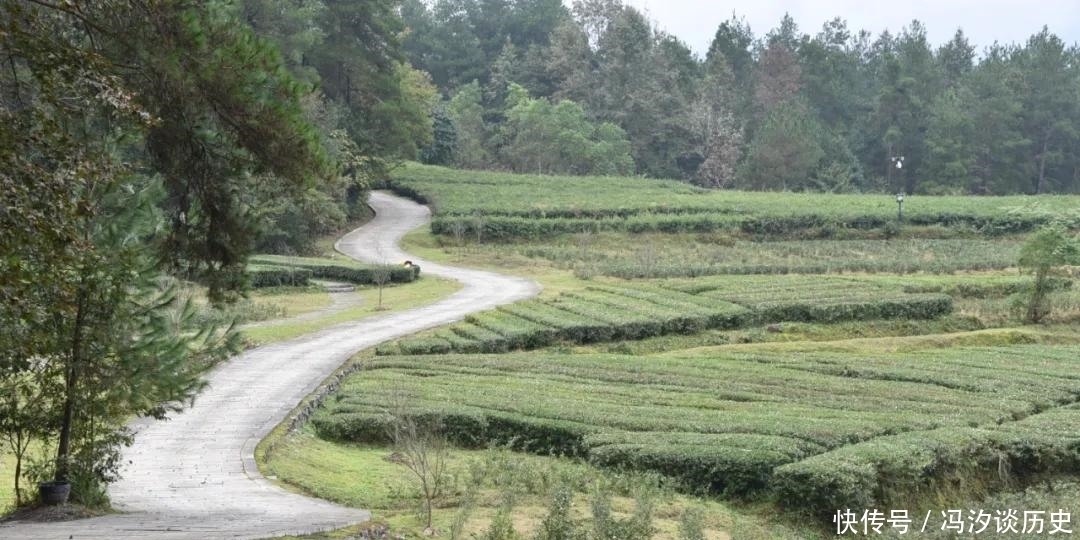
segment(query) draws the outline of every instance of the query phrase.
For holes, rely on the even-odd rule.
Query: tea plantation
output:
[[[496,241],[543,238],[561,234],[602,231],[675,233],[729,231],[763,235],[786,235],[809,229],[876,229],[886,227],[897,218],[897,205],[891,196],[875,194],[771,193],[706,190],[671,181],[636,178],[543,176],[456,170],[410,163],[396,170],[386,186],[398,193],[432,205],[436,211],[431,227],[434,234],[475,236]],[[1020,196],[998,197],[947,196],[943,197],[907,197],[903,217],[910,225],[935,225],[967,228],[988,235],[1028,231],[1048,221],[1050,216],[1080,208],[1079,196]]]
[[[310,422],[318,437],[339,443],[389,444],[389,404],[403,404],[409,415],[464,448],[507,446],[519,451],[577,458],[605,470],[659,473],[685,493],[751,503],[737,507],[766,522],[775,517],[818,539],[838,509],[903,508],[929,510],[969,504],[1080,476],[1080,299],[1068,268],[1056,268],[1043,284],[1054,309],[1048,325],[1022,327],[1020,314],[1033,280],[1015,267],[1029,232],[1052,220],[1080,229],[1080,197],[907,197],[901,223],[892,196],[710,191],[674,182],[647,179],[538,176],[453,170],[410,164],[396,169],[386,187],[433,206],[431,230],[415,234],[407,248],[430,260],[526,275],[555,289],[536,299],[469,316],[466,320],[387,343],[355,360],[359,368],[322,401]]]
[[[500,355],[388,356],[368,360],[361,375],[350,378],[313,420],[323,437],[352,441],[381,441],[385,439],[384,407],[404,395],[417,415],[440,418],[445,432],[457,443],[472,447],[504,443],[529,451],[583,457],[598,465],[657,471],[681,480],[690,489],[746,498],[772,492],[781,506],[825,516],[840,508],[890,507],[951,490],[986,489],[1032,475],[1075,472],[1080,463],[1080,347],[1030,347],[929,349],[898,353],[800,351],[784,353],[726,348],[648,356],[578,355],[535,353]]]
[[[468,317],[463,323],[378,348],[378,354],[498,353],[516,349],[531,349],[566,342],[581,344],[597,342],[641,339],[669,334],[688,334],[708,329],[734,328],[787,321],[828,323],[851,320],[878,319],[929,319],[948,313],[952,307],[951,297],[941,294],[910,294],[897,287],[833,277],[792,277],[733,276],[692,280],[677,280],[619,286],[586,286],[583,290],[564,293],[554,300],[524,302]]]

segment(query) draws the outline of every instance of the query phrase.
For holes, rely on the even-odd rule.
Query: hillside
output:
[[[913,197],[905,200],[904,222],[897,221],[895,201],[878,195],[825,195],[703,191],[680,183],[634,178],[574,178],[457,171],[411,164],[396,171],[388,187],[433,205],[432,231],[414,231],[405,243],[426,258],[509,271],[536,278],[549,289],[539,298],[471,316],[464,321],[399,340],[356,359],[363,371],[347,378],[315,415],[310,428],[328,444],[387,445],[386,402],[400,401],[461,448],[508,447],[517,451],[571,457],[605,470],[659,473],[682,492],[757,510],[723,510],[757,527],[749,537],[816,537],[830,528],[837,509],[905,508],[943,523],[938,511],[1005,500],[1027,487],[1075,480],[1078,397],[1080,295],[1067,274],[1052,279],[1052,308],[1043,325],[1023,325],[1021,306],[1032,281],[1015,267],[1029,234],[1057,215],[1070,216],[1076,197]],[[636,220],[693,219],[712,224],[705,228],[635,229]],[[1065,505],[1055,492],[1039,492],[1026,500]],[[750,223],[782,224],[758,231]],[[773,511],[785,517],[768,526]]]

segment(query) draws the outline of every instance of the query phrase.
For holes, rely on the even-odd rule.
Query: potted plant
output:
[[[70,494],[71,488],[70,482],[66,481],[53,481],[40,482],[38,485],[40,502],[44,505],[51,506],[66,504]]]

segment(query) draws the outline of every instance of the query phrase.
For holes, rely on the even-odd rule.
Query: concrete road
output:
[[[421,265],[423,274],[459,280],[465,287],[446,299],[424,307],[343,324],[298,339],[254,349],[228,361],[208,374],[209,388],[199,396],[193,407],[165,421],[138,420],[135,444],[123,452],[127,464],[121,481],[110,487],[110,495],[120,514],[60,523],[7,523],[0,525],[0,540],[125,539],[191,539],[262,538],[287,534],[304,534],[342,527],[369,519],[367,511],[347,508],[285,491],[263,477],[254,465],[254,446],[285,418],[291,409],[355,352],[391,339],[455,321],[469,314],[534,296],[540,289],[534,282],[489,272],[457,268],[424,261],[403,252],[397,244],[402,235],[428,221],[428,208],[385,193],[372,193],[370,203],[377,215],[373,221],[343,237],[337,244],[338,250],[363,261],[398,264],[407,259]]]

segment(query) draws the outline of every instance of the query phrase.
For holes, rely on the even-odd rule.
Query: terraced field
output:
[[[543,238],[560,234],[603,231],[676,233],[733,230],[751,234],[781,235],[814,228],[880,229],[896,219],[897,207],[892,195],[781,193],[710,191],[671,181],[634,178],[541,176],[454,170],[411,163],[394,171],[388,188],[434,206],[433,233],[445,235],[463,234],[497,241]],[[1031,230],[1056,213],[1066,213],[1080,205],[1080,196],[1037,196],[983,197],[953,196],[949,197],[907,197],[904,210],[905,222],[914,225],[962,226],[990,235]]]
[[[784,507],[826,516],[837,508],[883,508],[938,494],[969,495],[1006,484],[1019,485],[1040,475],[1076,471],[1080,461],[1080,347],[1027,347],[930,349],[899,353],[802,351],[788,352],[732,348],[642,356],[552,354],[548,352],[501,355],[390,356],[371,359],[362,374],[349,378],[312,421],[322,436],[347,441],[383,441],[384,404],[404,396],[417,415],[440,419],[443,430],[459,443],[474,447],[497,442],[537,452],[582,456],[599,465],[658,471],[682,480],[690,488],[744,497],[774,492]]]
[[[386,444],[388,403],[407,406],[423,425],[436,427],[462,447],[505,445],[528,452],[578,457],[603,468],[660,472],[691,493],[753,501],[746,512],[767,521],[778,515],[798,521],[809,537],[820,537],[837,509],[906,508],[927,510],[987,500],[1047,481],[1066,481],[1080,473],[1080,337],[1070,325],[1080,317],[1065,271],[1051,280],[1057,314],[1049,326],[1020,328],[1016,312],[1031,288],[1031,278],[1014,270],[1024,235],[1057,214],[1076,221],[1080,197],[909,197],[899,224],[892,196],[706,191],[682,184],[632,178],[569,178],[470,172],[411,165],[395,171],[390,187],[434,206],[433,235],[417,234],[415,244],[434,260],[448,259],[550,279],[558,294],[472,315],[460,322],[383,345],[323,403],[310,422],[322,439]]]
[[[729,277],[614,285],[590,285],[579,291],[566,292],[554,299],[525,302],[470,316],[463,323],[380,347],[379,354],[496,353],[519,349],[531,349],[563,342],[578,344],[622,340],[634,340],[670,334],[689,334],[708,329],[734,328],[787,321],[827,323],[852,320],[897,318],[928,319],[948,313],[952,306],[951,297],[942,294],[905,292],[902,287],[842,278],[789,276],[772,277],[750,276]]]
[[[909,274],[923,272],[943,275],[966,270],[998,270],[1015,267],[1022,241],[1014,237],[984,238],[914,238],[826,240],[818,239],[772,241],[758,242],[704,234],[700,235],[650,235],[628,241],[630,235],[580,235],[511,245],[507,247],[527,257],[548,261],[561,268],[626,279],[692,277],[713,275],[790,274],[830,274],[860,272]],[[950,231],[924,231],[919,234],[950,233]]]

